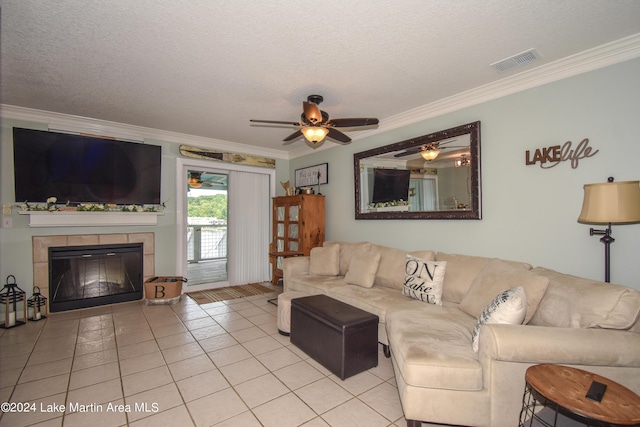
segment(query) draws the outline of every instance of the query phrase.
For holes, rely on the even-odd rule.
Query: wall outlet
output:
[[[9,204],[3,204],[2,207],[2,215],[11,215],[12,213],[12,206]]]
[[[8,216],[3,216],[2,219],[2,228],[9,229],[7,228],[12,228],[12,217]]]

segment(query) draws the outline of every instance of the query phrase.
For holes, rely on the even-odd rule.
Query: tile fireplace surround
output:
[[[70,235],[40,236],[33,236],[32,240],[33,260],[33,273],[34,285],[39,287],[43,296],[47,297],[47,305],[51,300],[49,293],[49,274],[48,251],[49,247],[62,247],[88,245],[139,243],[143,243],[143,272],[144,280],[154,276],[155,268],[155,254],[154,233],[149,232],[145,233],[94,234]]]

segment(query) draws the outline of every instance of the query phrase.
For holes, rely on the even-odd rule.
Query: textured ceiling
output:
[[[378,117],[383,128],[385,119],[526,70],[635,34],[640,33],[640,1],[636,0],[322,0],[219,1],[211,0],[2,0],[1,21],[0,103],[45,110],[279,150],[296,150],[304,141],[285,146],[281,142],[293,129],[249,126],[249,118],[298,121],[306,95],[318,93],[325,97],[321,107],[333,117]],[[499,74],[489,64],[535,47],[542,59],[527,66]],[[355,140],[358,131],[346,131]]]

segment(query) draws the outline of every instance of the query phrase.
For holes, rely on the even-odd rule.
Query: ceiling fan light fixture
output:
[[[470,160],[467,156],[463,154],[460,158],[455,160],[454,162],[454,166],[457,167],[461,167],[470,166]]]
[[[420,153],[424,160],[429,161],[435,160],[438,157],[440,150],[434,149],[428,149]]]
[[[201,173],[199,172],[190,172],[189,174],[188,181],[189,185],[193,187],[197,187],[201,186]]]
[[[315,144],[321,142],[325,138],[329,131],[325,127],[313,126],[311,127],[305,127],[301,129],[301,131],[306,139],[310,142]]]

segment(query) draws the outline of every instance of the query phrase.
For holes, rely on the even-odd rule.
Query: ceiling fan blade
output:
[[[420,146],[412,147],[394,155],[394,157],[402,157],[418,153],[425,150],[426,148],[428,148],[423,145]]]
[[[327,122],[327,126],[342,127],[353,127],[364,126],[377,125],[380,121],[376,118],[340,118],[336,119],[332,119]]]
[[[353,127],[362,126],[377,125],[380,121],[376,118],[341,118],[337,119],[332,119],[327,122],[327,126],[342,127]]]
[[[297,131],[286,137],[283,141],[288,142],[288,141],[292,142],[296,139],[297,139],[303,135],[301,131],[302,130],[297,130]]]
[[[347,136],[347,135],[336,129],[332,128],[328,127],[330,128],[327,128],[328,132],[327,136],[345,145],[351,142],[351,138]]]
[[[439,146],[449,144],[458,140],[455,137],[454,139],[444,140],[446,141],[442,141],[435,143]]]
[[[303,105],[304,115],[309,123],[314,124],[321,123],[323,120],[322,114],[317,104],[305,101],[303,101]]]
[[[250,119],[250,122],[259,123],[281,124],[296,126],[302,126],[302,124],[298,122],[283,121],[265,120],[260,120]]]

